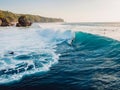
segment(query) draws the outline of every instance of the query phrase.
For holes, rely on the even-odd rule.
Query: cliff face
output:
[[[27,17],[27,19],[31,21],[32,22],[45,22],[43,23],[52,22],[64,22],[64,20],[59,18],[52,18],[44,17],[37,15],[23,14],[17,14],[7,11],[0,10],[0,18],[6,18],[8,22],[17,22],[18,18],[23,15]]]

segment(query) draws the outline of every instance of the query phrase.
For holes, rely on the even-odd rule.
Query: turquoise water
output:
[[[0,56],[0,90],[18,90],[16,89],[23,90],[77,90],[119,90],[120,88],[120,53],[120,42],[106,37],[91,34],[78,31],[68,30],[67,29],[63,31],[60,30],[44,29],[37,27],[32,27],[30,28],[11,28],[11,30],[1,30],[0,33],[3,37],[0,40],[1,41],[0,48],[1,51]],[[15,54],[13,55],[9,54],[12,50]],[[4,29],[6,28],[1,28]]]

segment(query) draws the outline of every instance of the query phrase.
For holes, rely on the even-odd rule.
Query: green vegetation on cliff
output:
[[[37,15],[23,14],[17,14],[7,11],[0,10],[0,18],[5,18],[8,20],[6,21],[13,22],[17,22],[19,17],[23,15],[27,17],[29,21],[30,20],[32,22],[46,22],[44,23],[49,22],[64,22],[64,20],[59,18],[52,18],[44,17]]]

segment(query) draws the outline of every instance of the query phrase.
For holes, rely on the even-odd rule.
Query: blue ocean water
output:
[[[83,32],[70,30],[65,29],[64,31],[59,30],[45,29],[38,27],[34,26],[36,27],[22,28],[17,28],[13,27],[7,28],[0,28],[1,29],[0,34],[1,35],[0,42],[0,78],[0,90],[119,90],[120,88],[120,42],[116,40],[109,38],[101,36]],[[105,26],[105,24],[101,23],[99,25],[94,23],[90,24],[86,23],[86,26],[93,26],[91,27],[98,26]],[[66,24],[71,26],[78,25],[83,26],[83,24],[77,24]],[[10,54],[11,51],[15,53],[12,55]]]

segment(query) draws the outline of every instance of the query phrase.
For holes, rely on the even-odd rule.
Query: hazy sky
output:
[[[11,11],[16,13],[20,13],[37,14],[42,16],[53,17],[62,18],[66,21],[71,22],[102,22],[107,21],[105,22],[114,21],[120,21],[120,0],[0,0],[0,9],[5,10]]]

